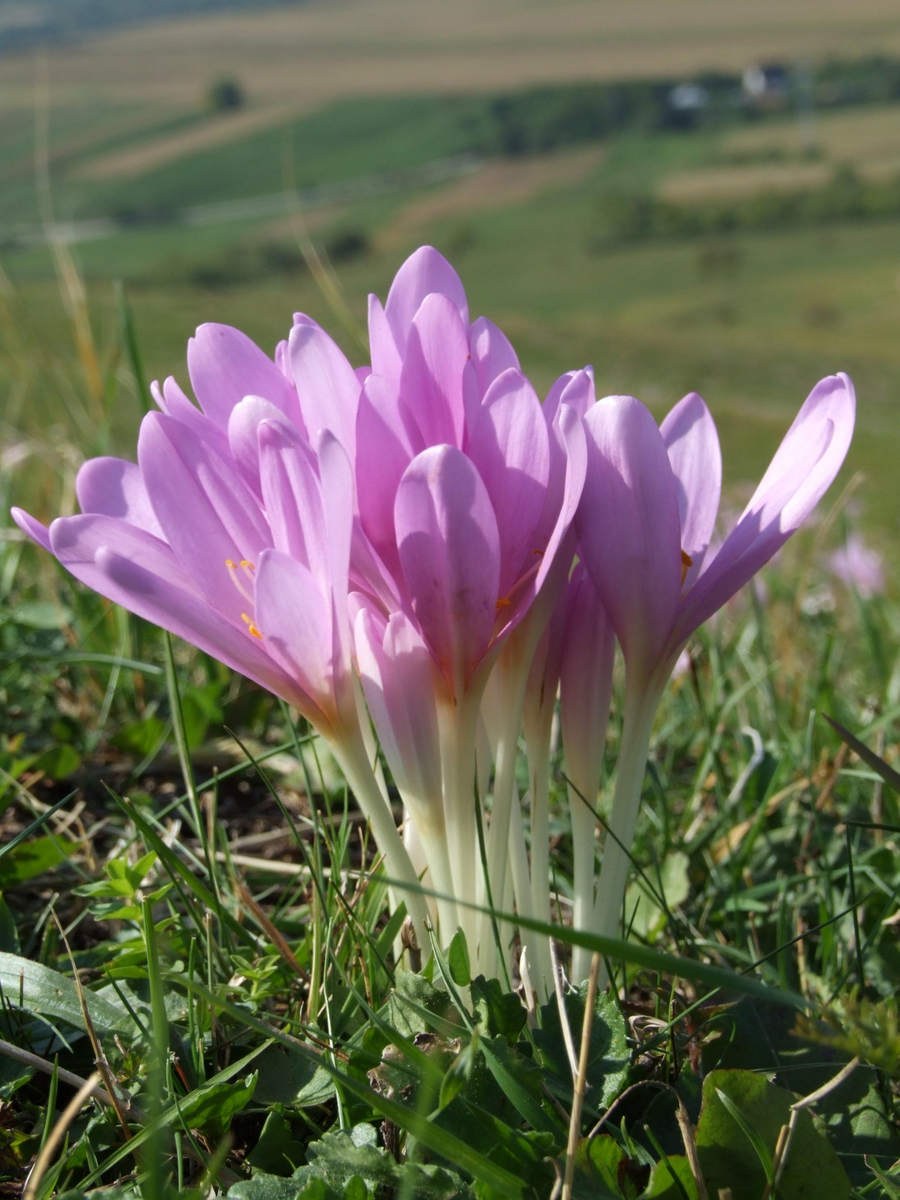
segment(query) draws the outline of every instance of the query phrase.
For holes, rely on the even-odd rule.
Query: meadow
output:
[[[900,1194],[898,961],[900,626],[895,559],[900,445],[900,211],[853,215],[818,223],[629,233],[617,213],[657,202],[693,212],[852,181],[892,181],[900,171],[900,103],[867,103],[798,119],[792,109],[705,121],[687,131],[633,125],[612,136],[502,154],[508,110],[527,111],[536,87],[740,70],[755,57],[814,60],[900,50],[900,19],[888,1],[763,3],[557,2],[336,1],[159,22],[0,59],[0,1118],[0,1188],[33,1199],[157,1200],[227,1194],[230,1200],[558,1197],[568,1163],[566,1130],[577,1099],[565,1026],[578,1037],[588,1004],[585,986],[527,1013],[520,980],[474,977],[464,939],[437,946],[424,976],[401,945],[373,843],[323,744],[282,702],[77,585],[7,521],[10,503],[46,518],[75,509],[73,474],[85,456],[115,452],[131,459],[151,380],[173,375],[186,387],[185,341],[206,320],[238,326],[270,354],[299,310],[322,322],[356,364],[365,361],[366,294],[384,296],[399,262],[425,242],[443,251],[462,275],[471,307],[505,329],[541,396],[562,371],[592,363],[599,394],[635,394],[659,417],[692,389],[707,400],[722,438],[727,511],[744,503],[810,388],[829,371],[848,371],[858,392],[857,431],[844,468],[810,526],[693,640],[655,723],[621,940],[586,943],[607,956],[617,985],[596,999],[572,1197],[685,1200],[892,1200]],[[555,755],[550,789],[555,932],[564,962],[578,941],[570,926],[574,850],[562,756]],[[861,537],[882,555],[880,585],[841,580],[832,556]],[[623,682],[618,668],[597,823],[608,815],[621,736]],[[238,80],[247,99],[234,113],[210,112],[206,92],[220,78]],[[71,239],[52,249],[42,234],[53,219]]]

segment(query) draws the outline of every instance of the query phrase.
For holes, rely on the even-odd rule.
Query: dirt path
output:
[[[585,149],[557,154],[489,161],[477,171],[414,200],[403,207],[389,227],[379,235],[379,243],[387,248],[407,241],[411,232],[439,220],[471,212],[523,202],[542,192],[570,185],[582,179],[598,165],[605,153],[602,147],[592,146]]]
[[[73,173],[72,178],[99,181],[136,177],[171,162],[279,124],[298,114],[298,106],[268,105],[245,112],[212,117],[202,125],[153,139],[136,146],[107,153],[88,161]]]

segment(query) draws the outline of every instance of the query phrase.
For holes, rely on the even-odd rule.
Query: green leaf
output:
[[[294,1139],[289,1122],[278,1112],[273,1110],[269,1112],[257,1143],[253,1150],[249,1153],[246,1160],[254,1170],[281,1176],[290,1175],[305,1159],[305,1146]]]
[[[471,967],[466,939],[462,929],[457,929],[451,941],[447,956],[447,961],[453,981],[460,987],[468,987],[471,981]]]
[[[696,1138],[700,1162],[710,1195],[715,1195],[717,1188],[731,1188],[734,1200],[757,1200],[766,1186],[766,1174],[757,1149],[745,1129],[751,1128],[771,1160],[781,1127],[789,1122],[794,1096],[751,1071],[722,1070],[709,1073],[703,1084],[703,1103]],[[801,1110],[779,1189],[779,1200],[810,1200],[821,1197],[830,1200],[848,1200],[850,1183],[833,1148],[817,1128],[808,1110]]]
[[[615,998],[604,991],[597,995],[592,1024],[588,1065],[586,1102],[592,1111],[605,1110],[626,1085],[630,1062],[625,1021]],[[544,1070],[545,1084],[567,1105],[571,1103],[573,1088],[571,1071],[557,1002],[553,1000],[541,1008],[541,1024],[534,1034],[538,1062]],[[587,987],[586,982],[565,996],[565,1008],[576,1052],[579,1046],[584,1019]]]
[[[50,778],[54,780],[65,779],[77,771],[81,764],[81,755],[69,744],[60,744],[49,749],[39,756],[34,764],[34,768],[41,771]]]
[[[279,1103],[296,1107],[310,1107],[327,1102],[334,1095],[334,1085],[331,1077],[314,1062],[287,1051],[283,1046],[272,1045],[256,1061],[259,1077],[255,1098],[257,1102],[265,1105]]]
[[[0,889],[7,889],[21,884],[40,875],[64,862],[78,851],[80,844],[55,835],[48,835],[22,843],[10,854],[0,860]]]
[[[445,1074],[441,1083],[439,1097],[439,1107],[442,1109],[447,1107],[463,1089],[471,1076],[478,1044],[476,1037],[466,1044],[452,1062]]]
[[[745,1117],[741,1110],[723,1090],[717,1088],[716,1095],[752,1145],[765,1175],[767,1183],[771,1185],[774,1180],[774,1171],[772,1155],[764,1139],[749,1120]]]
[[[472,993],[478,1018],[483,1027],[491,1037],[504,1037],[511,1045],[516,1042],[527,1021],[527,1012],[519,996],[513,992],[505,992],[497,979],[487,979],[482,975],[478,975],[472,982]]]
[[[230,1126],[233,1119],[249,1102],[253,1096],[257,1082],[257,1071],[240,1080],[220,1083],[199,1092],[190,1093],[180,1104],[180,1113],[186,1125],[202,1131],[215,1141],[219,1141]]]
[[[109,739],[110,743],[126,753],[142,760],[160,746],[166,734],[168,727],[165,722],[154,716],[147,716],[138,721],[128,724]]]
[[[665,928],[668,919],[666,913],[647,884],[638,879],[626,889],[625,908],[632,932],[642,938],[653,939]],[[647,873],[655,892],[660,893],[670,911],[683,903],[690,893],[690,887],[688,874],[689,862],[688,856],[679,850],[667,856],[661,865],[658,880],[652,871]]]
[[[83,1014],[74,982],[56,971],[17,955],[0,952],[0,985],[5,1003],[37,1015],[64,1021],[75,1028],[85,1030]],[[123,1032],[134,1028],[127,1010],[84,988],[85,1001],[93,1024],[98,1033]]]
[[[669,1155],[667,1162],[659,1162],[653,1169],[649,1185],[642,1200],[686,1200],[698,1200],[698,1189],[688,1159],[682,1155]]]
[[[605,1135],[583,1140],[579,1145],[576,1157],[576,1168],[581,1176],[576,1194],[603,1200],[618,1200],[622,1195],[619,1182],[624,1173],[623,1168],[631,1161],[625,1150],[612,1137]]]

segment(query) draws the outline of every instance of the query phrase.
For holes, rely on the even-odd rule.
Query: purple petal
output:
[[[567,373],[556,380],[549,391],[543,407],[548,426],[555,420],[559,408],[563,403],[573,408],[583,419],[596,400],[592,367],[587,367],[578,371]]]
[[[682,642],[765,564],[775,554],[817,504],[842,465],[851,441],[855,417],[855,395],[850,378],[843,374],[824,378],[810,394],[781,444],[749,504],[720,549],[684,601],[675,636]]]
[[[319,579],[328,579],[328,563],[326,547],[326,531],[316,457],[304,438],[282,421],[275,422],[263,421],[258,430],[261,481],[264,505],[272,535],[272,543],[275,549],[292,557],[305,565]]]
[[[355,500],[353,473],[347,455],[338,440],[327,430],[319,435],[317,450],[325,526],[325,550],[328,560],[328,585],[334,601],[335,657],[349,666],[350,644],[349,619],[347,605]]]
[[[441,795],[441,769],[436,708],[434,696],[434,665],[427,648],[409,620],[403,613],[395,613],[387,624],[370,610],[362,609],[356,617],[355,641],[362,685],[378,736],[392,773],[401,792],[411,792],[420,799]]]
[[[426,297],[432,294],[442,294],[456,307],[464,327],[468,327],[468,307],[464,289],[457,273],[444,257],[430,246],[424,246],[412,254],[399,269],[392,284],[385,307],[385,315],[397,349],[402,357],[405,351],[412,322]]]
[[[188,368],[193,389],[202,410],[219,428],[226,429],[232,409],[247,395],[261,396],[270,401],[295,424],[302,424],[302,419],[295,390],[273,361],[242,332],[225,325],[205,324],[200,326],[188,344]]]
[[[80,468],[76,478],[76,494],[83,513],[99,513],[120,518],[159,537],[163,536],[151,504],[138,466],[128,461],[113,457],[100,457],[86,461]]]
[[[101,549],[106,549],[167,580],[179,589],[201,598],[201,592],[189,575],[182,567],[166,542],[147,531],[118,518],[100,514],[88,514],[65,518],[59,518],[52,523],[50,529],[50,549],[70,571],[78,564],[93,563]]]
[[[383,307],[377,296],[370,294],[368,298],[368,325],[370,352],[373,372],[389,382],[394,388],[398,388],[402,364],[401,351],[397,344]],[[402,349],[405,349],[407,331],[404,337]]]
[[[269,401],[257,396],[247,396],[236,405],[230,416],[228,424],[228,438],[231,454],[244,480],[258,499],[262,499],[260,452],[258,433],[262,422],[267,421],[291,429],[296,440],[300,440],[302,436],[298,430],[288,422],[281,411]]]
[[[256,574],[256,624],[267,652],[291,678],[297,681],[331,719],[335,717],[332,608],[331,599],[306,567],[290,557],[275,550],[267,550],[262,554]]]
[[[472,324],[469,330],[469,345],[471,360],[474,365],[479,395],[484,396],[495,379],[508,369],[520,370],[519,360],[512,345],[500,329],[484,317],[479,317]]]
[[[436,294],[426,297],[416,315],[411,328],[401,374],[400,395],[421,434],[426,446],[446,444],[462,447],[465,423],[465,407],[463,399],[463,375],[469,355],[466,331],[455,305],[446,296]]]
[[[545,546],[537,544],[536,533],[544,502],[550,468],[548,434],[539,399],[519,370],[510,369],[496,379],[485,396],[477,426],[469,429],[470,445],[469,454],[486,486],[496,517],[500,538],[501,554],[500,595],[507,598],[524,574],[537,566],[536,555],[543,553]]]
[[[594,405],[584,422],[587,434],[588,454],[587,474],[576,523],[582,556],[620,640],[628,669],[644,679],[658,663],[678,611],[682,570],[679,516],[675,483],[662,435],[648,409],[632,397],[608,397]]]
[[[357,411],[361,386],[351,365],[333,340],[317,324],[296,324],[290,334],[290,357],[293,376],[306,428],[312,442],[321,430],[329,429],[341,444],[352,462],[355,457]]]
[[[697,393],[689,393],[667,414],[660,427],[675,479],[681,529],[681,548],[690,559],[683,583],[683,590],[688,591],[699,575],[714,531],[721,491],[722,463],[718,437],[713,419],[705,403]]]
[[[35,518],[20,508],[14,506],[10,511],[15,522],[23,532],[39,545],[52,553],[49,529]]]
[[[420,444],[415,450],[405,427],[398,405],[398,397],[382,377],[373,373],[366,382],[360,401],[357,428],[357,435],[361,451],[357,456],[355,468],[360,517],[363,529],[389,568],[396,574],[399,567],[394,529],[394,503],[400,480],[416,451],[425,448]]]
[[[235,586],[236,571],[228,566],[246,561],[256,565],[264,548],[271,543],[271,535],[256,500],[233,466],[220,457],[210,447],[192,436],[187,428],[174,419],[153,412],[144,418],[139,436],[138,455],[142,475],[158,522],[176,556],[212,605],[224,613],[240,615],[242,603],[246,604],[246,585]]]
[[[500,546],[496,520],[486,488],[471,461],[459,450],[447,445],[429,448],[412,461],[399,485],[395,508],[395,522],[401,563],[412,607],[427,642],[454,694],[461,695],[490,643],[495,620],[499,580]]]

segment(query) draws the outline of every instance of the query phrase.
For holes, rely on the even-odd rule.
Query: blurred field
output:
[[[111,34],[49,53],[50,73],[58,102],[68,106],[90,97],[177,106],[193,104],[209,74],[238,73],[259,103],[290,102],[302,109],[348,95],[507,88],[540,81],[660,75],[716,67],[741,69],[756,57],[847,55],[900,49],[900,13],[890,0],[859,0],[851,6],[843,0],[744,0],[739,4],[723,4],[710,0],[629,0],[460,0],[450,6],[440,0],[330,0],[287,9],[161,22]],[[4,105],[20,105],[33,77],[30,55],[6,61],[0,93]]]
[[[835,369],[850,370],[860,397],[859,433],[844,479],[859,469],[869,476],[859,492],[872,523],[895,529],[900,495],[894,467],[900,450],[900,219],[611,244],[603,227],[603,205],[608,196],[656,195],[686,203],[819,186],[847,162],[867,176],[890,174],[900,166],[900,106],[874,106],[818,115],[814,157],[808,157],[809,129],[791,116],[685,134],[627,133],[601,144],[549,155],[487,160],[470,173],[427,186],[405,175],[466,152],[485,112],[480,93],[549,80],[628,78],[706,68],[741,68],[758,56],[820,58],[900,49],[900,10],[886,0],[741,3],[585,0],[465,0],[451,7],[429,0],[334,0],[291,8],[152,24],[49,50],[40,70],[33,55],[6,56],[0,64],[0,264],[8,277],[0,326],[0,403],[6,398],[6,437],[55,430],[89,450],[71,325],[62,308],[51,257],[40,241],[34,165],[36,111],[47,105],[50,191],[58,220],[101,222],[103,234],[71,248],[87,283],[100,357],[107,371],[112,445],[130,454],[140,410],[129,363],[114,353],[120,326],[112,284],[122,279],[132,308],[149,377],[184,376],[184,346],[195,325],[208,319],[238,324],[270,351],[298,308],[309,312],[353,346],[305,268],[297,243],[306,232],[333,260],[336,277],[358,324],[363,321],[367,291],[384,293],[405,253],[431,240],[458,265],[476,310],[507,326],[541,390],[562,370],[592,361],[601,391],[633,391],[661,413],[688,389],[704,393],[722,429],[731,484],[737,492],[760,472],[794,411],[818,378]],[[231,75],[246,89],[247,106],[232,115],[212,115],[201,102],[211,80]],[[276,206],[287,182],[322,194],[301,218]],[[275,199],[270,212],[241,216],[240,203]],[[239,205],[229,215],[212,212],[227,201]]]

